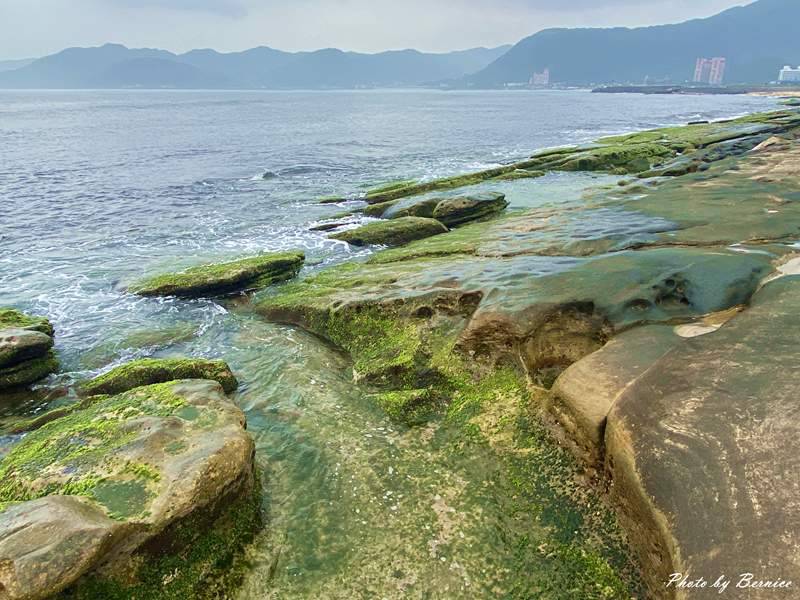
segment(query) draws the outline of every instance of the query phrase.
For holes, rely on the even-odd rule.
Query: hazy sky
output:
[[[413,47],[431,52],[512,43],[545,27],[560,27],[658,24],[711,15],[730,6],[748,4],[748,0],[280,0],[0,0],[0,60],[40,56],[71,46],[87,46],[115,42],[134,47],[156,47],[176,51],[209,47],[225,52],[263,45],[289,50],[331,47],[370,52]]]

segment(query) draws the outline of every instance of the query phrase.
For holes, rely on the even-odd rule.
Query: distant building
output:
[[[535,86],[546,86],[550,84],[550,72],[549,68],[545,68],[541,73],[534,73],[530,79],[529,84]]]
[[[800,82],[800,65],[796,69],[791,67],[787,65],[780,71],[779,81],[784,82]]]
[[[723,84],[726,67],[726,58],[722,57],[717,57],[713,58],[697,58],[693,82],[698,83],[706,83],[712,85],[719,85]]]

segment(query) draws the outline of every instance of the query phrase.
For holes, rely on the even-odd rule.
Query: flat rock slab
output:
[[[614,480],[613,492],[628,516],[632,538],[642,552],[644,573],[654,598],[717,598],[719,590],[665,586],[672,572],[686,574],[691,581],[702,578],[712,583],[723,574],[737,582],[742,573],[753,573],[753,581],[793,581],[793,588],[734,588],[732,598],[796,598],[800,584],[799,534],[800,512],[800,422],[798,418],[797,333],[800,329],[800,277],[789,276],[773,281],[757,293],[751,306],[714,333],[687,340],[664,356],[621,395],[609,416],[606,431],[606,465]]]
[[[165,358],[163,359],[141,359],[124,364],[83,384],[79,389],[82,396],[100,395],[116,395],[138,387],[184,379],[204,379],[218,382],[227,394],[238,388],[238,382],[225,361],[196,358]]]
[[[197,266],[178,273],[160,275],[140,281],[129,288],[132,293],[144,296],[174,296],[190,298],[219,295],[263,288],[277,282],[285,281],[294,277],[303,265],[306,256],[300,252],[264,254],[231,262]]]
[[[81,575],[114,561],[130,568],[130,555],[170,526],[239,491],[253,490],[253,441],[246,433],[244,415],[224,394],[221,386],[213,381],[187,380],[138,388],[117,396],[105,397],[31,432],[0,462],[0,566],[0,588],[3,598],[33,600],[44,599],[74,583]]]
[[[442,223],[433,219],[417,217],[404,217],[396,219],[369,223],[360,227],[329,236],[332,239],[343,241],[355,246],[379,245],[392,246],[400,246],[413,241],[445,233],[449,230]]]

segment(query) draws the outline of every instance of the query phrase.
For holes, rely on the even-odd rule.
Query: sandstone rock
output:
[[[0,515],[0,581],[3,586],[1,596],[6,600],[46,598],[62,590],[65,584],[75,580],[104,557],[119,538],[123,528],[121,524],[108,517],[102,509],[89,500],[75,496],[50,496],[36,500],[10,505]]]
[[[601,349],[578,361],[564,371],[556,381],[552,389],[552,400],[548,408],[575,442],[582,458],[589,464],[598,464],[602,458],[606,418],[620,394],[647,369],[661,357],[681,341],[670,325],[651,325],[630,330],[613,338]]]
[[[36,330],[14,329],[0,329],[0,369],[17,364],[24,361],[45,356],[53,345],[53,339],[49,336]]]
[[[96,591],[113,580],[114,589],[147,584],[168,594],[172,586],[186,590],[187,579],[208,572],[184,561],[159,575],[157,561],[167,553],[185,551],[178,543],[192,543],[238,499],[253,495],[253,442],[244,430],[245,416],[223,394],[222,386],[212,381],[189,380],[143,387],[112,397],[105,397],[27,434],[0,463],[0,500],[5,508],[0,514],[0,587],[3,598],[37,600],[88,580]],[[191,537],[173,535],[175,527],[202,514]],[[232,552],[232,546],[212,546],[218,552]],[[227,557],[206,555],[209,565]],[[139,580],[140,569],[143,576],[154,580]]]
[[[447,232],[447,228],[438,220],[416,217],[405,217],[391,220],[373,222],[355,229],[346,231],[329,236],[332,239],[344,241],[356,246],[376,245],[399,246],[412,241],[429,237]]]
[[[462,197],[445,199],[437,204],[432,216],[449,227],[455,226],[502,212],[508,205],[504,194],[495,192]]]
[[[30,385],[58,369],[58,363],[52,350],[54,329],[46,318],[32,317],[14,309],[0,309],[0,391]]]
[[[144,296],[176,296],[189,298],[218,295],[266,287],[274,283],[287,280],[295,276],[304,263],[305,257],[302,252],[289,252],[267,254],[226,263],[213,264],[194,267],[179,273],[161,275],[147,279],[131,286],[130,292]]]
[[[38,331],[47,335],[53,338],[54,332],[54,328],[47,318],[31,316],[15,309],[9,308],[0,308],[0,329],[12,328]]]
[[[140,359],[120,366],[82,385],[80,391],[83,396],[100,395],[115,395],[142,386],[184,379],[201,379],[217,381],[227,394],[238,388],[238,382],[225,361],[194,358],[166,358],[164,359]]]
[[[441,196],[437,198],[414,199],[399,201],[385,211],[382,216],[391,219],[412,216],[432,218],[436,207],[442,200]]]
[[[634,543],[639,548],[645,576],[654,598],[718,598],[717,590],[696,588],[678,592],[663,585],[671,573],[686,573],[691,578],[715,579],[723,573],[738,580],[740,573],[752,573],[755,580],[800,580],[800,564],[797,560],[800,487],[796,475],[800,466],[800,426],[794,416],[797,406],[797,333],[800,322],[796,308],[800,297],[800,277],[789,276],[773,281],[757,293],[751,306],[714,333],[686,340],[647,370],[620,396],[609,415],[605,436],[606,466],[613,479],[613,494],[625,512]],[[741,597],[756,599],[795,595],[791,590],[745,589]]]

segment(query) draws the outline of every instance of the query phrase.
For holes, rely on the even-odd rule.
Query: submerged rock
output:
[[[448,227],[453,227],[471,221],[487,217],[503,211],[508,205],[505,194],[494,192],[454,198],[447,198],[438,203],[433,212],[432,217],[442,222]]]
[[[332,239],[343,241],[356,246],[377,245],[400,246],[413,241],[448,232],[447,228],[439,221],[432,219],[417,217],[404,217],[392,220],[373,222],[354,229],[328,236]]]
[[[28,316],[13,309],[0,309],[0,390],[26,386],[39,380],[58,369],[58,363],[52,350],[53,344],[53,328],[47,319]]]
[[[194,358],[165,358],[163,359],[140,359],[120,366],[82,385],[80,391],[83,396],[102,395],[115,395],[142,386],[184,379],[200,379],[217,381],[227,394],[238,388],[238,382],[225,361]]]
[[[213,381],[189,380],[143,387],[113,397],[103,397],[26,435],[0,463],[0,563],[0,585],[5,599],[40,600],[67,589],[72,597],[193,597],[205,578],[226,563],[258,521],[254,491],[253,442],[246,432],[244,414],[225,397],[221,386]]]
[[[191,268],[179,273],[161,275],[146,279],[131,286],[130,292],[143,296],[175,296],[191,298],[218,295],[262,288],[294,277],[303,265],[306,256],[301,252],[287,252],[285,253],[270,253],[226,263],[210,264]]]

